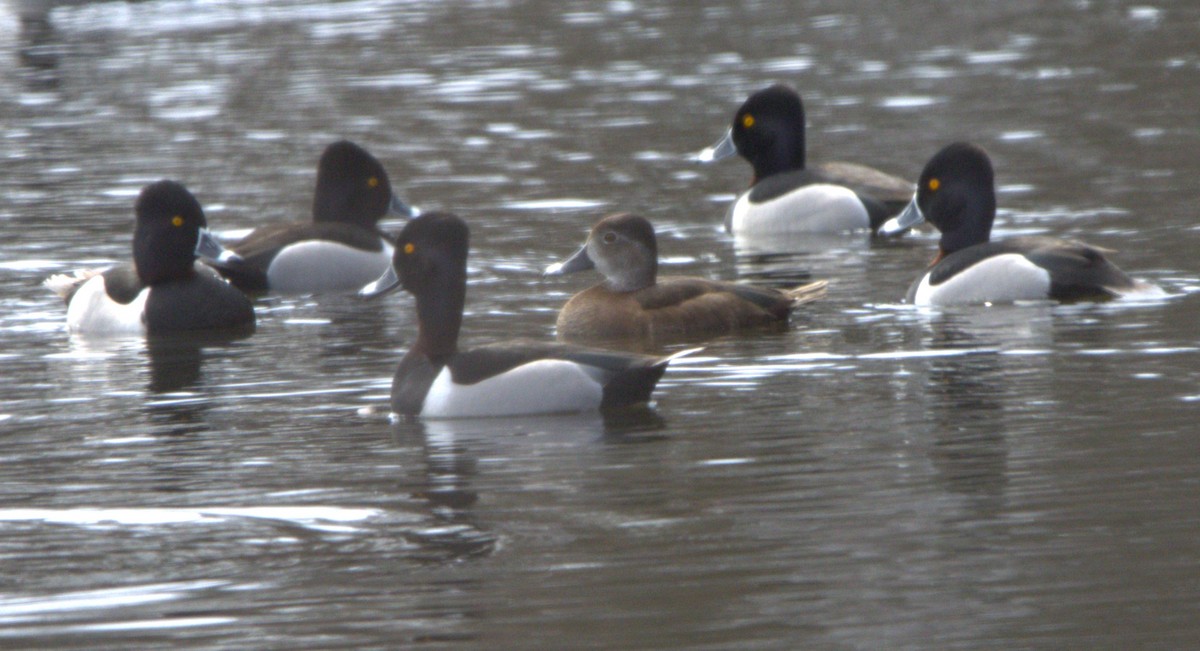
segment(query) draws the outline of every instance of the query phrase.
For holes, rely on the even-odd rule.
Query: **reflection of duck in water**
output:
[[[43,0],[9,0],[17,15],[19,26],[19,37],[18,56],[24,78],[32,90],[45,90],[57,87],[59,83],[58,67],[60,54],[58,36],[49,15],[50,11],[60,3]]]
[[[754,167],[752,188],[737,198],[726,217],[726,229],[736,235],[796,233],[840,233],[857,230],[875,231],[888,217],[903,208],[913,189],[909,182],[865,166],[847,163],[806,164],[805,113],[799,94],[785,85],[774,85],[750,95],[735,113],[731,127],[723,138],[699,154],[699,161],[711,162],[739,154]]]
[[[561,340],[583,342],[653,342],[659,344],[682,340],[717,337],[752,328],[785,325],[794,308],[822,297],[827,283],[820,281],[806,284],[788,291],[691,277],[657,277],[658,257],[655,232],[651,224],[640,216],[622,213],[606,217],[595,225],[584,245],[567,260],[547,268],[546,273],[568,273],[596,268],[604,277],[604,281],[572,297],[562,309],[557,320],[557,334]]]

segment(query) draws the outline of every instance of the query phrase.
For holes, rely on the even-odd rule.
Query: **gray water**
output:
[[[76,2],[19,22],[16,12],[39,3],[0,3],[0,590],[0,646],[16,648],[583,648],[804,649],[1193,648],[1200,644],[1200,445],[1196,179],[1200,174],[1200,7],[1190,0],[1041,2],[361,1]],[[229,238],[265,222],[307,218],[318,153],[341,136],[374,151],[408,200],[463,215],[474,228],[465,340],[552,336],[556,309],[596,277],[540,278],[539,269],[571,252],[603,213],[634,209],[654,221],[670,272],[782,283],[829,278],[828,298],[805,308],[789,331],[723,339],[671,366],[650,409],[626,415],[391,424],[386,416],[390,377],[415,328],[410,298],[296,297],[258,300],[259,332],[239,341],[84,340],[67,335],[62,304],[39,284],[48,274],[128,259],[133,200],[142,185],[166,176],[184,181],[206,207],[211,227]],[[744,95],[775,80],[799,87],[809,110],[810,158],[863,162],[911,179],[942,144],[970,138],[992,153],[1000,189],[996,237],[1039,232],[1109,247],[1119,265],[1170,294],[1160,300],[919,310],[899,302],[936,247],[931,231],[886,244],[857,237],[770,243],[735,242],[719,228],[727,204],[751,177],[741,160],[701,168],[688,157],[719,136]]]

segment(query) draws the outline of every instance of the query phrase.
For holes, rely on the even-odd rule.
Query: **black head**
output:
[[[447,279],[465,278],[467,257],[469,248],[469,229],[465,222],[454,214],[434,212],[416,218],[407,223],[397,239],[393,260],[393,265],[405,290],[419,296],[425,291],[446,286]]]
[[[201,230],[206,227],[206,219],[200,204],[182,184],[172,181],[164,180],[146,186],[139,195],[135,207],[136,220],[133,244],[133,256],[138,275],[142,282],[149,285],[171,280],[191,277]]]
[[[387,213],[392,201],[392,190],[388,176],[381,163],[363,148],[349,141],[342,140],[329,145],[320,158],[313,204],[313,221],[342,222],[358,225],[368,229],[374,229],[379,220]]]
[[[735,113],[731,129],[731,135],[739,154],[753,165],[756,181],[781,172],[803,169],[805,165],[805,114],[801,98],[795,90],[785,85],[777,84],[752,94]]]
[[[926,164],[919,179],[916,202],[925,218],[941,231],[940,249],[947,254],[989,240],[996,209],[993,169],[989,157],[981,148],[967,142],[958,142],[946,146]]]
[[[392,266],[401,286],[416,297],[419,328],[418,340],[413,346],[428,355],[445,355],[455,351],[465,301],[466,283],[466,265],[469,246],[469,229],[463,220],[453,214],[436,212],[420,216],[407,223],[397,239]]]

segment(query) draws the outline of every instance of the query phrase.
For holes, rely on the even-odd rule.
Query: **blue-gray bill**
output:
[[[901,233],[911,228],[924,222],[925,218],[917,202],[917,198],[915,195],[911,201],[901,213],[885,222],[879,229],[879,233],[883,235],[893,235]]]
[[[546,266],[543,275],[555,275],[572,273],[592,269],[595,265],[587,253],[587,244],[585,243],[566,260]]]
[[[421,210],[416,206],[408,203],[397,195],[393,194],[389,206],[389,211],[392,215],[401,217],[414,218],[420,216]]]
[[[209,263],[218,266],[241,263],[245,260],[239,255],[231,250],[225,248],[206,227],[199,230],[199,237],[194,252],[196,256]]]
[[[732,129],[729,129],[724,136],[712,145],[700,151],[695,157],[698,162],[706,163],[718,161],[733,156],[737,152],[735,144],[733,140]]]
[[[400,287],[401,282],[393,267],[389,266],[385,272],[377,279],[364,286],[358,291],[358,295],[364,297],[373,297],[382,295],[390,292]]]

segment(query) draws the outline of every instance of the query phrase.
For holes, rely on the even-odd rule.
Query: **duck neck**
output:
[[[967,194],[958,210],[959,214],[952,222],[957,224],[956,228],[943,232],[939,244],[944,254],[949,254],[968,247],[988,242],[995,217],[996,206],[994,192],[975,194]]]
[[[465,271],[454,274],[458,280],[449,279],[445,282],[437,284],[417,295],[418,336],[413,349],[423,353],[432,358],[448,357],[457,351],[457,341],[462,321],[466,287]]]
[[[652,286],[656,283],[656,270],[657,262],[647,267],[639,269],[630,268],[606,277],[604,283],[609,290],[619,293],[625,293],[637,291]]]
[[[775,130],[776,137],[775,142],[770,146],[763,147],[753,163],[756,182],[776,174],[804,169],[806,165],[806,150],[804,133],[802,128],[790,134],[785,130]]]

